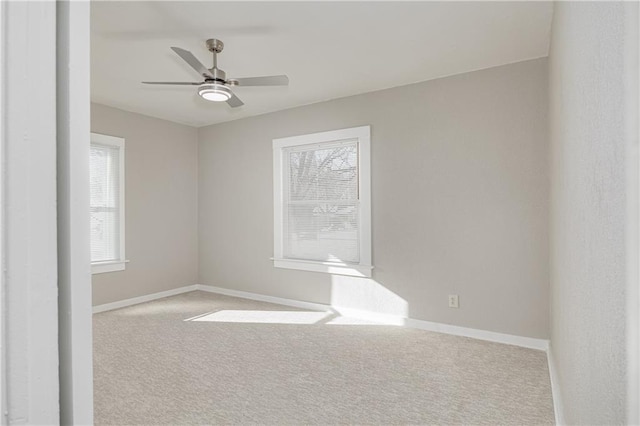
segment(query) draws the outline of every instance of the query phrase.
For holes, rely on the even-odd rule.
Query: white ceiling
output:
[[[94,102],[194,126],[202,126],[317,102],[545,56],[548,52],[552,7],[550,2],[215,2],[94,2],[91,14],[91,89]],[[220,38],[226,46],[218,59],[218,66],[227,72],[227,77],[245,77],[287,73],[290,79],[290,87],[237,87],[232,90],[246,103],[243,107],[232,109],[225,104],[208,102],[198,97],[195,86],[145,86],[140,81],[200,81],[200,76],[169,49],[171,45],[189,50],[209,68],[212,60],[203,42],[209,38]]]

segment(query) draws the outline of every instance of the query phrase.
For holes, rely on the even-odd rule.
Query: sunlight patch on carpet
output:
[[[314,324],[327,318],[333,314],[330,312],[291,311],[275,311],[243,310],[223,310],[186,320],[184,321],[203,322],[248,323],[281,324]]]

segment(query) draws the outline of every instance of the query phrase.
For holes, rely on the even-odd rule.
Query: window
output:
[[[92,133],[90,151],[90,228],[92,273],[99,273],[125,270],[124,207],[124,139],[120,138]]]
[[[274,182],[274,267],[297,269],[347,275],[371,277],[371,215],[370,192],[370,126],[353,128],[278,139],[273,140]]]

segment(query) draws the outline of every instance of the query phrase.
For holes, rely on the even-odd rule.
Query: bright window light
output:
[[[91,139],[89,165],[90,173],[90,232],[92,272],[99,273],[119,271],[125,269],[125,236],[124,221],[125,217],[124,174],[124,139],[117,137],[91,133]]]
[[[274,267],[295,269],[371,278],[371,211],[370,188],[370,126],[352,128],[283,138],[273,140],[274,200]]]

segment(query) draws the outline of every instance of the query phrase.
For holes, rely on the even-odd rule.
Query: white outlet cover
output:
[[[459,308],[459,300],[458,295],[449,295],[449,307],[452,308]]]

